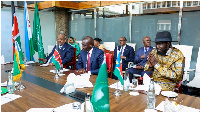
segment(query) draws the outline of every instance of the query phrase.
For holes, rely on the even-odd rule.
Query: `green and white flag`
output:
[[[110,112],[109,97],[108,79],[107,67],[105,55],[104,56],[104,60],[99,70],[99,71],[96,81],[93,91],[92,95],[91,102],[92,103],[94,112]]]
[[[32,34],[33,42],[34,49],[37,53],[38,51],[38,57],[41,58],[45,58],[44,50],[42,40],[41,29],[39,15],[38,10],[38,6],[36,1],[35,6],[34,18],[33,25],[33,36]],[[39,63],[44,63],[41,61],[39,61]]]

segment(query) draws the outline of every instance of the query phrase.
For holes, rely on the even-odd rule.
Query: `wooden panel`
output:
[[[99,7],[100,5],[100,1],[88,1],[86,2],[80,2],[79,5],[79,9],[91,8],[95,7]]]
[[[57,2],[56,6],[59,7],[68,8],[75,9],[79,9],[79,3],[67,1],[55,1]]]
[[[101,6],[105,6],[114,5],[127,3],[127,1],[101,1]]]
[[[53,6],[55,3],[51,1],[44,1],[46,2],[42,2],[38,3],[38,10],[49,8],[53,7]],[[26,6],[29,7],[35,8],[35,4],[31,4],[29,5]]]

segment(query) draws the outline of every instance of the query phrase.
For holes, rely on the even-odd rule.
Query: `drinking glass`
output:
[[[136,79],[132,79],[132,85],[133,91],[131,92],[136,92],[138,91],[134,89],[138,86],[138,80]]]

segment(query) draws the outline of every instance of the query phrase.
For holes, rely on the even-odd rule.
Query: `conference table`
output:
[[[74,70],[72,70],[64,72],[65,76],[61,76],[57,79],[54,79],[55,73],[50,72],[50,70],[54,70],[56,68],[53,66],[41,67],[38,65],[28,65],[23,73],[22,82],[26,88],[20,91],[16,90],[14,94],[19,95],[23,96],[19,98],[5,104],[1,105],[1,112],[25,112],[31,108],[55,108],[63,105],[66,104],[72,103],[78,101],[75,99],[71,98],[65,94],[62,94],[59,92],[60,90],[66,82],[67,77],[70,72],[74,72]],[[122,91],[122,95],[117,97],[113,95],[113,92],[117,89],[109,88],[109,97],[110,111],[113,112],[144,112],[147,106],[147,95],[142,93],[141,93],[137,96],[133,96],[129,94],[130,91],[126,92]],[[200,109],[200,99],[199,97],[191,96],[183,94],[178,94],[178,97],[183,99],[182,105],[194,108]],[[7,74],[6,70],[11,70],[13,66],[13,64],[8,64],[4,65],[1,65],[1,83],[5,82],[7,79]],[[93,86],[89,88],[77,88],[78,91],[92,94],[93,90]],[[156,106],[160,104],[161,102],[165,100],[166,97],[159,95],[160,96],[156,96]],[[91,75],[90,80],[94,86],[97,76],[98,75]],[[118,81],[113,79],[109,78],[108,79],[108,85],[110,85],[117,82]]]

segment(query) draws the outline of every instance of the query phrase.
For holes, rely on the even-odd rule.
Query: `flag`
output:
[[[14,44],[13,45],[15,50],[14,51],[14,56],[13,71],[13,77],[14,75],[13,81],[18,82],[20,80],[22,73],[25,68],[23,61],[23,51],[22,53],[20,38],[18,26],[17,18],[14,12],[12,22],[13,22],[12,29],[12,39],[14,42]],[[12,0],[11,2],[11,7],[12,11],[14,7],[14,3]]]
[[[33,46],[33,40],[31,34],[32,36],[31,32],[30,23],[28,11],[27,6],[27,4],[24,0],[24,20],[25,24],[24,22],[25,26],[25,42],[26,56],[27,60],[32,61],[34,61],[33,56],[35,53]]]
[[[12,27],[14,23],[14,18],[15,10],[14,3],[15,2],[11,1],[11,5],[12,17]],[[13,38],[12,37],[13,47],[13,60],[14,60],[15,46],[14,47],[15,43],[15,42]]]
[[[36,1],[35,6],[34,18],[33,25],[33,36],[32,34],[33,42],[33,46],[35,51],[38,52],[38,57],[40,58],[44,58],[45,60],[45,57],[43,45],[42,40],[41,29],[39,15],[38,10],[38,6]],[[44,63],[41,61],[39,61],[39,63]]]
[[[107,80],[108,76],[107,70],[106,59],[104,55],[104,60],[99,70],[99,71],[95,84],[92,95],[91,102],[92,103],[94,112],[110,112],[109,97],[108,78]]]
[[[118,52],[116,63],[115,69],[114,72],[113,72],[115,76],[117,76],[121,83],[122,86],[123,84],[123,79],[122,66],[120,60],[121,62],[120,55],[121,57],[120,52]]]
[[[52,62],[54,63],[57,70],[59,70],[61,66],[62,62],[61,60],[61,56],[58,51],[58,46],[57,44],[52,58]]]

